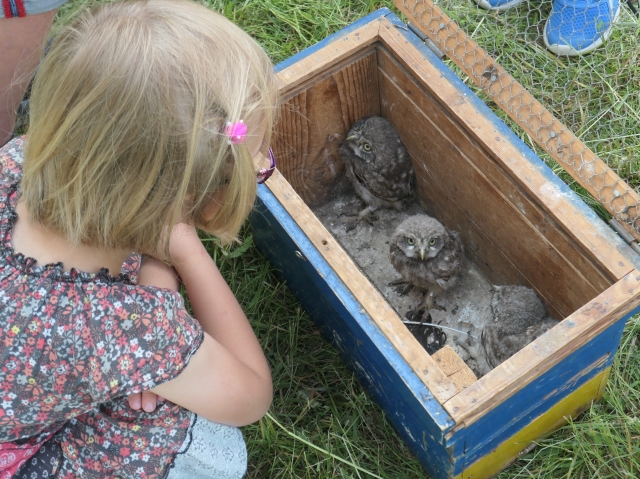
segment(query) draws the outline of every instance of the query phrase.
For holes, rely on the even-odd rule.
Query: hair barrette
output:
[[[229,144],[240,144],[245,141],[247,132],[247,127],[243,120],[239,120],[241,121],[235,123],[227,122],[225,128],[225,134],[230,139],[228,140]]]

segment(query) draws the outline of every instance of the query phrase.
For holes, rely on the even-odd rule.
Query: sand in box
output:
[[[371,224],[362,220],[352,231],[347,231],[347,227],[365,206],[346,179],[343,179],[323,205],[314,209],[315,214],[330,232],[402,319],[425,320],[426,316],[418,317],[415,313],[422,303],[424,294],[420,289],[412,288],[405,296],[399,293],[398,288],[388,284],[402,278],[389,261],[389,242],[396,228],[405,218],[424,212],[415,202],[400,213],[394,210],[380,209],[374,213],[379,218]],[[484,325],[490,316],[491,284],[465,256],[459,277],[455,286],[436,296],[435,302],[442,310],[434,309],[430,311],[432,323],[448,329],[418,325],[406,325],[430,355],[445,344],[450,345],[479,378],[491,370],[485,359],[484,351],[480,343],[480,336]]]

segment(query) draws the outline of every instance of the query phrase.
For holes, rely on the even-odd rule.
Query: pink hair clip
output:
[[[247,132],[247,127],[243,120],[239,120],[241,121],[235,123],[227,122],[225,129],[225,133],[229,138],[229,144],[240,144],[245,141]]]

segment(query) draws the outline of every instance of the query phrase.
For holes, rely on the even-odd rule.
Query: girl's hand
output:
[[[185,223],[177,223],[173,228],[169,234],[168,228],[165,229],[163,237],[158,245],[157,251],[150,253],[150,256],[173,266],[178,270],[178,265],[182,263],[195,253],[200,253],[204,248],[199,238],[196,228]],[[167,252],[166,247],[166,241],[170,241],[168,251],[169,257],[165,256]]]
[[[189,225],[184,223],[177,223],[171,231],[169,242],[169,252],[173,266],[180,272],[180,266],[192,256],[198,257],[203,251],[204,247],[199,237],[195,227]]]
[[[127,400],[130,407],[138,412],[141,409],[147,412],[153,412],[156,408],[158,402],[163,402],[165,399],[149,391],[145,391],[140,393],[135,393],[128,396]]]

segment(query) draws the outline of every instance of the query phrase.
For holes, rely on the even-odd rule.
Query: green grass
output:
[[[269,414],[258,423],[244,428],[249,452],[249,478],[408,478],[428,477],[401,441],[378,406],[372,402],[268,264],[253,245],[248,228],[243,231],[243,244],[222,250],[209,240],[208,248],[249,316],[273,369],[275,397]],[[531,29],[545,20],[550,3],[528,9],[524,5],[503,16],[479,12],[471,1],[456,0],[452,5],[457,21],[482,44],[492,49],[505,68],[534,91],[534,95],[577,132],[585,141],[635,185],[640,183],[640,174],[635,169],[640,158],[638,121],[640,84],[637,39],[633,27],[622,27],[603,51],[578,61],[559,60],[544,51]],[[538,446],[500,474],[499,478],[640,478],[640,353],[638,349],[640,320],[637,316],[628,322],[603,400],[574,421],[539,442]],[[390,2],[346,0],[212,0],[206,3],[235,21],[261,43],[276,63],[315,43],[380,6],[392,7]],[[498,115],[606,220],[608,214],[500,111]],[[78,8],[101,0],[72,0],[60,9],[55,30],[72,19]],[[613,88],[606,88],[596,72],[602,73]],[[530,85],[518,76],[531,77]]]

